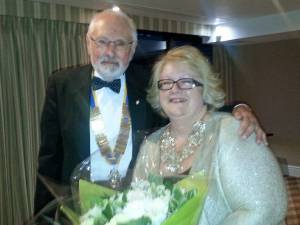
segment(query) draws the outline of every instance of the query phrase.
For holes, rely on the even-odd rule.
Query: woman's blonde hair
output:
[[[158,80],[160,79],[160,75],[166,64],[170,62],[183,63],[187,65],[198,76],[194,77],[194,78],[203,84],[203,92],[202,94],[204,103],[206,104],[209,110],[214,110],[223,106],[224,104],[225,94],[221,86],[222,82],[219,78],[217,73],[214,73],[208,60],[198,49],[192,46],[184,45],[186,46],[177,47],[169,51],[164,55],[162,55],[158,61],[154,64],[152,75],[150,82],[150,86],[147,92],[147,99],[153,108],[158,112],[164,116],[166,116],[163,111],[160,104],[159,97],[159,91],[157,84]]]

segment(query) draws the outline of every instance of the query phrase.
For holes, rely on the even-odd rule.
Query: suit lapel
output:
[[[89,156],[89,151],[86,150],[90,148],[90,130],[89,126],[90,110],[90,101],[91,79],[92,67],[89,65],[80,68],[76,73],[77,77],[73,79],[72,88],[71,98],[74,102],[74,112],[71,112],[71,114],[74,118],[70,120],[77,124],[78,130],[73,132],[80,132],[75,136],[80,137],[77,141],[80,147],[78,152],[79,156],[78,157],[82,160]],[[74,75],[75,77],[75,72]]]
[[[130,81],[129,83],[127,78],[126,76],[126,81],[128,98],[129,106],[129,110],[132,122],[132,126],[134,131],[138,130],[145,127],[145,102],[144,97],[134,88],[136,87],[131,86]]]
[[[133,168],[137,157],[140,145],[143,140],[145,136],[145,130],[148,126],[149,120],[151,120],[148,114],[147,105],[145,98],[145,93],[138,81],[135,78],[135,76],[143,74],[135,74],[130,70],[126,72],[126,80],[127,90],[128,94],[129,108],[132,124],[132,144],[133,152],[132,159],[130,164],[130,168]]]

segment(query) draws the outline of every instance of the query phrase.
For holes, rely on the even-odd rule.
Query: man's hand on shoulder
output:
[[[256,140],[257,144],[263,144],[268,145],[266,134],[260,125],[254,113],[248,105],[244,104],[239,104],[234,107],[234,108],[232,112],[233,116],[237,119],[240,120],[239,135],[243,138],[248,138],[254,131],[256,135]]]

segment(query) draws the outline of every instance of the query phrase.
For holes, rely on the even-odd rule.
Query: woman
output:
[[[267,146],[256,144],[254,135],[247,139],[240,138],[237,133],[239,122],[228,114],[214,112],[224,104],[224,93],[220,87],[221,83],[217,76],[212,71],[207,59],[195,48],[189,46],[183,46],[170,51],[155,64],[151,87],[148,93],[148,99],[154,109],[169,118],[170,123],[148,137],[142,145],[134,173],[135,179],[146,178],[149,173],[154,173],[166,176],[171,176],[181,174],[191,174],[202,170],[210,178],[209,189],[199,224],[203,224],[264,225],[279,224],[283,221],[287,205],[286,192],[284,183],[280,169],[274,157]]]

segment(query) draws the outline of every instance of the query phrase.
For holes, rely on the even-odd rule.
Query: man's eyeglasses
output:
[[[160,90],[171,90],[174,86],[175,82],[179,89],[185,90],[192,89],[198,86],[203,86],[203,84],[196,80],[192,78],[182,78],[175,81],[171,79],[165,79],[159,80],[157,83],[159,91]]]
[[[135,42],[133,41],[127,42],[123,40],[120,40],[112,41],[101,38],[97,39],[95,39],[91,37],[89,37],[98,47],[102,49],[106,48],[112,44],[115,50],[118,51],[125,51],[129,49],[127,48]]]

